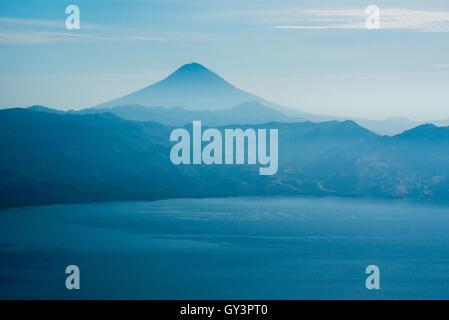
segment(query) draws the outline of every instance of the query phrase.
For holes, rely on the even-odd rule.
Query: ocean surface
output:
[[[0,210],[0,298],[39,299],[53,298],[62,299],[385,299],[449,299],[449,206],[408,202],[327,198],[274,198],[253,197],[217,199],[183,199],[148,202],[122,202],[31,207]],[[366,290],[365,285],[365,267],[373,264],[380,268],[380,290]],[[76,264],[80,269],[80,290],[67,290],[65,286],[65,267]]]

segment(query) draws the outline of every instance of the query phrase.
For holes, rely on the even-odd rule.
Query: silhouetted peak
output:
[[[187,64],[185,64],[179,68],[176,72],[212,72],[204,66],[198,63],[194,62]]]
[[[168,79],[176,77],[191,77],[189,78],[195,77],[202,76],[200,77],[209,76],[214,76],[219,77],[219,76],[207,68],[202,65],[198,63],[192,63],[188,64],[185,64],[179,68],[168,77]]]
[[[439,127],[432,124],[428,123],[426,124],[420,125],[412,129],[406,131],[394,137],[399,139],[406,140],[447,140],[449,137],[449,127]]]

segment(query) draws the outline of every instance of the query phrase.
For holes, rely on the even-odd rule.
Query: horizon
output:
[[[193,61],[203,65],[239,89],[280,105],[319,115],[331,115],[346,118],[361,118],[379,120],[398,117],[418,121],[449,119],[449,109],[445,104],[449,99],[449,61],[446,53],[449,49],[449,4],[436,0],[423,4],[418,1],[410,1],[406,6],[397,1],[379,1],[381,29],[367,30],[363,28],[365,1],[344,1],[337,6],[328,0],[318,4],[285,0],[274,4],[265,1],[241,3],[233,0],[225,5],[216,1],[194,3],[178,0],[165,2],[155,1],[130,1],[124,11],[122,2],[90,1],[81,0],[77,2],[81,12],[81,30],[64,29],[66,2],[43,1],[32,3],[21,1],[0,4],[0,38],[1,54],[0,83],[2,87],[1,108],[41,105],[62,110],[78,110],[94,106],[144,88],[165,78],[182,66]]]
[[[233,84],[228,82],[219,75],[212,70],[200,63],[195,61],[191,61],[182,65],[177,68],[167,76],[148,85],[142,88],[140,88],[128,93],[124,96],[139,91],[152,86],[165,80],[171,77],[179,71],[185,69],[185,67],[194,65],[201,68],[201,71],[205,70],[219,77],[230,85],[234,86]],[[407,117],[403,116],[390,116],[390,117],[379,119],[359,118],[362,119],[377,121],[387,121],[391,120],[416,122],[416,126],[412,128],[418,127],[424,125],[430,124],[436,126],[431,122],[436,121],[447,120],[449,118],[439,119],[431,119],[419,121],[420,120],[413,120]],[[49,106],[37,104],[32,105],[19,107],[0,107],[0,109],[15,108],[20,108],[43,107],[60,111],[81,111],[85,109],[96,108],[101,107],[100,105],[77,108],[71,108],[67,109],[59,108],[56,106]],[[332,121],[354,121],[357,117],[346,116],[341,116],[340,115],[341,119],[330,120],[326,120],[323,122]],[[171,109],[176,108],[180,108],[186,110],[190,110],[182,106],[163,106],[166,108]],[[260,101],[254,100],[248,100],[230,108],[233,108],[245,103],[250,102],[254,102],[261,103]],[[149,106],[137,104],[143,107],[147,108],[160,107],[158,106]],[[315,115],[331,116],[335,116],[330,114],[317,114]],[[305,111],[300,109],[296,108],[290,108],[296,110]],[[376,132],[371,129],[365,128],[370,131]],[[277,103],[274,101],[267,101],[273,103]],[[116,105],[117,108],[123,105]],[[364,127],[364,126],[358,124],[359,126]],[[203,110],[209,110],[208,108]]]

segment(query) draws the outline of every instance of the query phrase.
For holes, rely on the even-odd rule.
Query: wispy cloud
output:
[[[4,17],[0,17],[0,44],[38,44],[62,42],[73,41],[93,41],[97,42],[102,41],[159,41],[164,40],[163,38],[144,35],[135,35],[133,31],[128,29],[121,29],[81,22],[81,30],[70,31],[65,29],[65,20],[57,21],[51,20],[28,19]]]
[[[367,16],[364,10],[298,10],[295,16],[295,23],[291,23],[292,15],[289,16],[290,23],[277,25],[270,27],[277,29],[365,29],[365,21]],[[380,29],[405,30],[419,32],[449,32],[449,11],[431,11],[400,9],[384,9],[380,8]]]
[[[442,68],[444,69],[449,68],[449,63],[447,64],[432,64],[431,67],[436,68]]]
[[[163,38],[153,37],[141,36],[129,36],[128,39],[130,40],[147,41],[159,41],[166,40]]]
[[[32,19],[4,17],[0,17],[0,27],[22,27],[45,28],[65,28],[65,19],[57,20]],[[82,22],[83,29],[90,29],[99,28],[100,26],[95,24],[87,23]]]
[[[62,42],[79,41],[118,41],[119,39],[115,37],[104,35],[99,35],[82,33],[40,31],[34,31],[22,32],[7,30],[0,30],[0,44],[41,44]]]
[[[65,41],[69,41],[77,38],[86,37],[82,35],[72,34],[61,32],[21,32],[6,30],[0,30],[0,44],[39,44],[57,42]]]

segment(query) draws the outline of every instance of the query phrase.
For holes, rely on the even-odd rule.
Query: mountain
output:
[[[160,107],[146,107],[139,105],[130,105],[118,106],[110,108],[92,108],[81,110],[79,114],[100,113],[111,113],[128,120],[141,121],[153,121],[175,126],[182,126],[195,120],[200,120],[206,125],[212,126],[243,123],[248,124],[264,123],[273,121],[286,122],[300,122],[306,120],[298,117],[290,117],[271,108],[267,107],[256,101],[249,101],[240,104],[232,108],[212,111],[208,110],[196,111],[188,110],[181,107],[168,108]]]
[[[28,109],[33,111],[42,112],[52,113],[59,114],[63,114],[66,112],[64,111],[63,111],[47,107],[38,105],[34,105],[27,108]]]
[[[395,139],[405,141],[409,141],[415,143],[441,143],[446,144],[449,140],[449,132],[448,127],[438,127],[433,124],[424,124],[411,129],[406,131],[396,136]]]
[[[198,63],[192,63],[184,65],[163,80],[120,98],[86,109],[86,113],[92,113],[94,109],[99,109],[117,114],[125,119],[146,121],[144,120],[159,121],[163,123],[180,125],[180,122],[174,121],[170,122],[166,120],[166,115],[173,114],[175,118],[186,114],[185,110],[196,111],[214,111],[231,108],[246,102],[255,101],[284,115],[293,118],[290,122],[303,119],[315,122],[321,122],[335,120],[352,120],[371,131],[384,135],[394,135],[410,129],[420,124],[404,118],[390,118],[380,121],[349,117],[338,117],[330,115],[318,115],[279,105],[239,89],[234,86],[215,73]],[[253,120],[256,114],[265,113],[267,109],[260,109],[247,117],[240,116],[237,122],[257,123],[261,120]],[[190,120],[195,116],[203,116],[208,119],[209,114],[190,114],[185,118]],[[438,125],[449,125],[449,121],[433,121]],[[174,107],[180,107],[172,112],[167,112],[161,107],[170,109]],[[271,121],[288,121],[275,116]],[[160,107],[149,111],[143,107]],[[210,121],[215,124],[220,122]],[[225,120],[222,124],[228,124]]]
[[[149,107],[154,106],[172,107],[179,106],[189,110],[216,110],[230,108],[247,101],[257,101],[264,102],[263,99],[239,89],[232,85],[221,77],[197,62],[184,65],[163,80],[120,98],[95,106],[95,108],[107,108],[126,105],[140,105]]]
[[[181,67],[165,79],[143,89],[122,97],[99,105],[95,107],[82,110],[79,113],[87,113],[110,112],[128,120],[145,121],[155,121],[171,125],[183,125],[194,120],[201,120],[205,123],[212,125],[223,125],[235,123],[261,123],[271,121],[294,122],[306,120],[316,122],[352,120],[361,126],[379,134],[392,136],[413,128],[423,123],[410,120],[406,118],[396,117],[380,120],[373,120],[349,117],[338,117],[330,115],[318,115],[279,105],[241,90],[232,85],[215,73],[198,63],[190,63]],[[45,112],[61,113],[62,111],[41,106],[31,106],[30,110]],[[430,121],[439,126],[449,126],[449,120]],[[74,110],[68,113],[76,113]]]
[[[10,132],[0,138],[0,146],[5,151],[0,154],[0,206],[11,205],[27,205],[49,203],[100,201],[115,199],[142,198],[154,199],[168,194],[166,185],[180,183],[171,179],[172,173],[177,170],[161,164],[161,160],[167,157],[168,143],[166,137],[169,133],[167,127],[156,123],[129,122],[110,114],[80,115],[61,115],[44,112],[38,112],[22,109],[0,110],[0,132]]]
[[[430,126],[421,126],[394,137],[379,136],[350,121],[283,123],[277,122],[249,125],[230,125],[217,127],[222,132],[227,128],[275,128],[279,130],[279,169],[274,176],[259,176],[258,165],[173,165],[169,158],[172,143],[168,139],[174,127],[154,122],[128,121],[109,113],[87,114],[60,114],[20,109],[0,109],[0,207],[43,204],[125,200],[147,200],[182,197],[218,197],[252,195],[297,195],[371,197],[449,201],[449,128]],[[191,131],[191,124],[184,127]]]
[[[315,117],[303,112],[296,112],[290,113],[284,110],[284,114],[276,110],[280,108],[270,108],[257,101],[249,101],[240,104],[232,108],[212,111],[208,110],[195,111],[185,109],[181,107],[168,108],[162,107],[147,107],[140,105],[127,105],[108,108],[89,108],[78,111],[67,111],[67,113],[75,114],[112,113],[124,119],[138,121],[153,121],[175,126],[182,126],[195,120],[201,120],[204,124],[212,126],[245,123],[251,124],[264,123],[273,121],[282,122],[299,122],[306,121],[323,122],[336,120],[341,121],[347,120],[345,118],[327,117],[323,118]],[[378,134],[392,136],[411,129],[422,123],[411,121],[406,118],[391,118],[381,121],[353,118],[352,121],[365,128]],[[62,111],[40,106],[35,106],[27,108],[34,111],[54,113],[65,113]],[[434,123],[444,125],[444,121],[437,121]],[[300,113],[303,117],[299,117]]]

